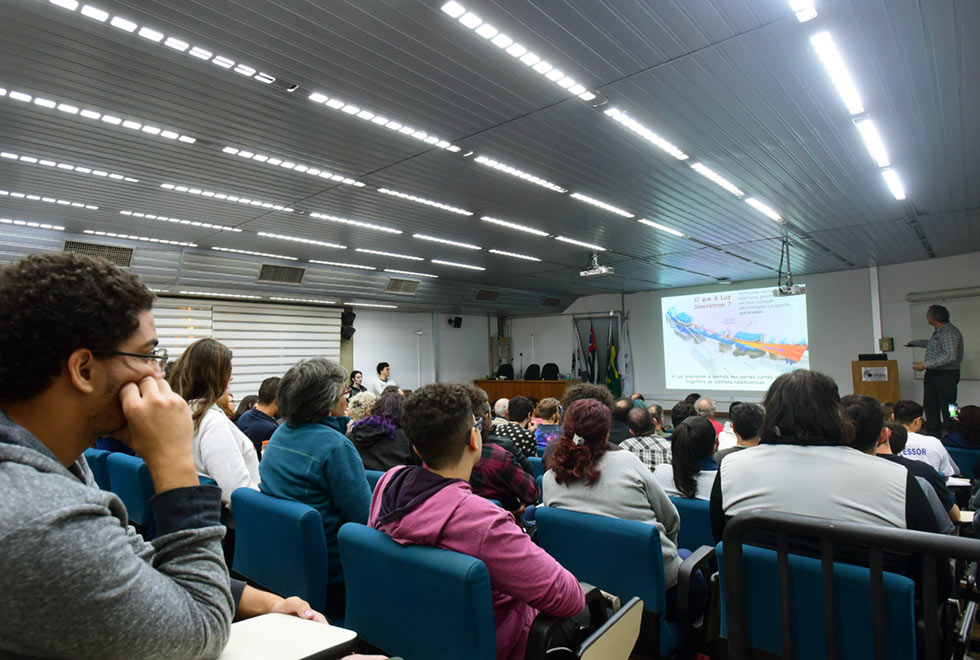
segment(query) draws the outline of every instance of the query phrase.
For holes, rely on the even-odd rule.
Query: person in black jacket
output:
[[[397,391],[381,395],[371,409],[371,414],[354,423],[348,435],[361,457],[365,469],[384,471],[398,465],[421,465],[421,461],[401,427],[401,415],[404,396]]]

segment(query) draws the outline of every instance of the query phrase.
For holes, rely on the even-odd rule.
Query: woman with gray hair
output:
[[[337,536],[340,527],[347,522],[366,524],[371,498],[362,462],[353,444],[344,435],[350,418],[345,416],[347,401],[344,392],[347,372],[340,364],[324,358],[313,358],[300,361],[288,370],[280,382],[277,399],[284,422],[275,432],[267,445],[260,467],[261,491],[275,497],[303,502],[319,512],[323,522],[328,553],[328,584],[325,613],[329,618],[343,617],[346,594]]]

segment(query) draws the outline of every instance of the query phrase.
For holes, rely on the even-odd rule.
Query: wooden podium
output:
[[[501,397],[511,398],[518,395],[533,396],[539,399],[550,397],[561,399],[568,386],[581,383],[581,379],[561,380],[497,380],[479,379],[473,381],[476,386],[481,388],[486,392],[491,403]]]
[[[897,402],[900,398],[898,367],[896,360],[885,360],[883,361],[852,361],[852,379],[853,393],[871,396],[882,403],[889,402]]]

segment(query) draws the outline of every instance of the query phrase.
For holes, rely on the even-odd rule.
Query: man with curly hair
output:
[[[151,309],[154,296],[139,278],[104,260],[63,252],[31,255],[0,270],[0,478],[0,656],[136,658],[192,658],[217,656],[227,641],[233,614],[246,616],[274,609],[318,618],[301,599],[284,599],[237,583],[230,585],[221,547],[220,492],[215,486],[200,486],[191,450],[192,422],[186,402],[171,391],[162,374],[167,355],[158,345]],[[97,489],[82,452],[99,437],[108,435],[124,440],[146,461],[157,493],[152,501],[158,534],[151,545],[129,528],[126,508],[115,494]]]

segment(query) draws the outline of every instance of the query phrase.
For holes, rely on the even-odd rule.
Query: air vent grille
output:
[[[562,300],[561,298],[552,298],[544,298],[541,303],[544,306],[552,307],[556,307],[560,305]]]
[[[262,264],[257,281],[284,284],[301,284],[305,274],[304,268],[267,264]]]
[[[387,293],[402,295],[415,295],[420,284],[420,281],[395,278],[389,278],[385,291]]]
[[[496,302],[501,294],[501,291],[488,289],[479,289],[473,299],[478,302]]]
[[[127,268],[131,265],[133,253],[133,248],[128,248],[94,243],[75,241],[66,241],[64,245],[64,251],[69,252],[73,252],[90,256],[103,258],[121,267]]]

